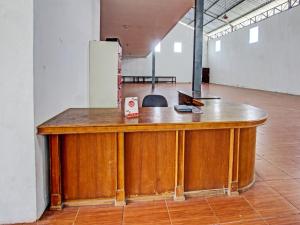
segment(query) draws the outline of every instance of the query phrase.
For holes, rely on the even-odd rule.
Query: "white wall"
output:
[[[220,39],[222,48],[221,52],[215,52],[215,43],[216,39],[209,41],[208,60],[211,71],[211,82],[216,83],[264,90],[294,94],[300,95],[300,78],[299,74],[300,68],[299,58],[300,46],[299,42],[300,38],[300,28],[299,24],[300,18],[300,7],[295,8],[272,17],[249,27],[244,28],[229,34]],[[259,26],[259,43],[249,44],[249,29],[255,26]]]
[[[88,88],[89,56],[89,40],[99,40],[100,26],[100,0],[35,0],[34,9],[34,64],[34,98],[35,126],[36,126],[55,115],[68,108],[73,107],[88,107],[88,100],[89,92]],[[43,212],[48,201],[48,156],[45,137],[37,136],[35,140],[36,144],[37,204],[37,210],[38,217]]]
[[[193,60],[193,39],[194,31],[190,28],[178,23],[164,39],[161,44],[161,52],[156,54],[156,76],[176,76],[177,82],[192,82]],[[182,42],[182,53],[174,53],[174,42]]]
[[[88,52],[89,40],[99,40],[100,20],[100,0],[0,0],[0,7],[0,81],[0,101],[1,105],[0,116],[0,137],[1,144],[0,153],[1,157],[0,164],[0,224],[6,223],[31,222],[39,218],[48,203],[48,157],[45,138],[36,135],[36,126],[47,119],[69,107],[84,107],[88,105]]]
[[[194,30],[189,27],[185,26],[180,23],[178,23],[161,42],[161,52],[156,54],[156,76],[177,76],[177,82],[192,82],[193,64],[193,44]],[[145,58],[133,58],[123,59],[122,64],[123,75],[141,75],[150,76],[152,73],[152,54]],[[203,66],[207,68],[207,38],[208,37],[204,36],[203,51]],[[182,53],[174,53],[173,48],[174,42],[182,42]]]
[[[35,171],[34,135],[33,76],[33,0],[1,0],[0,3],[0,91],[0,140],[1,144],[0,151],[0,224],[16,222],[31,221],[36,218],[36,194]]]
[[[132,76],[136,75],[141,76],[151,76],[152,74],[152,56],[150,53],[149,56],[144,58],[123,58],[122,61],[122,75]]]

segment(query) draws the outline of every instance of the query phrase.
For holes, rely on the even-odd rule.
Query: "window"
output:
[[[175,42],[174,45],[174,52],[177,53],[181,53],[182,51],[182,43],[180,42]]]
[[[215,50],[216,52],[220,52],[221,50],[221,41],[219,40],[218,39],[215,43]]]
[[[258,26],[254,27],[249,30],[249,42],[250,44],[258,42],[258,38],[259,32]]]
[[[161,52],[161,45],[162,44],[158,43],[155,48],[155,52]]]

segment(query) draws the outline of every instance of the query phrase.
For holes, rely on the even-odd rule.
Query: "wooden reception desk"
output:
[[[256,132],[256,127],[264,123],[267,117],[266,113],[260,109],[247,105],[229,103],[219,100],[204,101],[203,114],[179,113],[172,108],[141,108],[139,118],[133,119],[125,119],[122,111],[118,109],[69,109],[46,122],[38,127],[38,134],[49,136],[51,209],[61,209],[63,205],[97,204],[115,201],[115,205],[124,205],[127,199],[144,199],[174,197],[175,200],[184,200],[186,195],[220,192],[229,194],[249,188],[254,181],[254,171]]]

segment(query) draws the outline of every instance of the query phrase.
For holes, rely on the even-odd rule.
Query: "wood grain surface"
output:
[[[256,138],[256,129],[255,127],[253,128],[241,129],[240,132],[240,141],[239,162],[239,169],[238,173],[239,181],[239,188],[241,188],[245,187],[251,183],[254,179],[255,165],[255,160]]]
[[[86,134],[64,135],[62,139],[62,155],[63,199],[66,200],[86,199],[103,198],[110,198],[115,196],[116,179],[117,175],[116,166],[116,149],[117,151],[116,137],[116,133],[110,133],[106,134]]]
[[[62,207],[62,189],[61,162],[61,139],[59,135],[51,135],[49,138],[49,148],[51,149],[50,154],[50,208],[54,210],[60,210]]]
[[[38,127],[38,134],[57,134],[80,133],[115,132],[132,132],[158,130],[199,129],[208,129],[257,126],[265,122],[267,115],[263,110],[249,105],[230,103],[219,100],[207,100],[202,102],[206,105],[201,108],[204,114],[182,113],[175,111],[172,107],[162,108],[155,107],[153,108],[140,108],[140,115],[138,118],[130,119],[125,118],[122,110],[118,109],[69,109],[44,123]]]
[[[125,188],[126,196],[149,195],[155,195],[170,192],[174,192],[175,182],[175,171],[176,137],[176,132],[139,132],[137,133],[127,133],[125,136]]]
[[[190,191],[214,189],[219,189],[227,187],[228,181],[228,165],[229,159],[230,129],[221,129],[219,130],[212,130],[190,131],[186,131],[185,160],[185,171],[184,178],[185,191]]]

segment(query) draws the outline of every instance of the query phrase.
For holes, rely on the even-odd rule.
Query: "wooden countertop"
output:
[[[65,111],[44,123],[38,126],[38,134],[46,135],[49,134],[63,134],[109,132],[126,132],[160,130],[175,130],[212,129],[250,127],[261,125],[267,120],[267,114],[263,110],[249,105],[231,103],[220,100],[207,100],[202,102],[206,105],[201,108],[204,114],[184,113],[180,113],[174,110],[173,107],[163,108],[140,108],[140,115],[138,118],[128,119],[123,116],[123,110],[117,109],[104,109],[82,108],[72,108]]]

